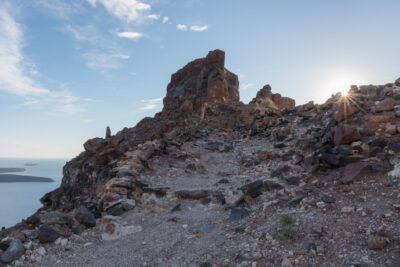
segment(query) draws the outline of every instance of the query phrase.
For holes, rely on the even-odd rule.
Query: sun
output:
[[[326,81],[324,88],[332,94],[340,93],[342,97],[343,97],[347,98],[349,92],[352,85],[360,84],[361,78],[360,80],[359,76],[351,72],[336,72],[328,77]]]

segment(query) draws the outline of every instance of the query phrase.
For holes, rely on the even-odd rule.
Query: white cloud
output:
[[[143,34],[138,32],[118,32],[116,33],[118,37],[131,39],[135,40],[140,38],[143,37]]]
[[[65,1],[61,0],[38,0],[37,2],[31,1],[51,11],[53,14],[62,19],[67,20],[71,17],[72,14],[80,12],[83,8],[78,2],[74,2],[66,3]]]
[[[142,104],[143,103],[145,104],[138,109],[142,110],[151,110],[161,108],[161,106],[163,98],[156,98],[152,99],[146,100],[141,100]]]
[[[72,34],[75,39],[79,42],[88,44],[90,46],[84,45],[80,47],[78,45],[78,50],[82,51],[82,55],[86,63],[89,68],[98,69],[115,69],[119,68],[123,65],[123,61],[130,58],[130,56],[125,54],[119,46],[114,39],[110,39],[99,31],[95,25],[77,26],[67,25],[65,29],[68,32]],[[126,38],[129,36],[133,37],[133,35],[123,32],[121,37]],[[117,35],[120,33],[116,33]]]
[[[54,113],[68,115],[83,111],[83,108],[80,104],[89,100],[76,97],[67,92],[61,92],[51,91],[38,85],[28,73],[31,75],[38,75],[37,69],[29,70],[35,64],[26,64],[27,59],[25,59],[22,53],[23,35],[21,27],[5,9],[0,9],[0,91],[4,91],[13,94],[21,96],[25,99],[23,104],[35,109],[45,109]]]
[[[151,14],[146,17],[149,19],[154,20],[158,20],[160,17],[160,15],[158,14]]]
[[[83,55],[83,56],[86,61],[88,67],[96,69],[116,69],[121,67],[122,63],[123,62],[120,61],[129,59],[130,57],[129,55],[121,54],[110,54],[102,53],[90,52]]]
[[[37,85],[31,77],[26,74],[31,71],[29,71],[24,63],[26,59],[24,57],[21,52],[23,44],[23,33],[20,28],[20,27],[5,9],[0,9],[0,91],[7,91],[11,93],[20,95],[35,94],[45,94],[49,91]]]
[[[208,25],[201,26],[197,25],[194,25],[190,27],[190,30],[200,32],[204,31],[208,29]]]
[[[169,18],[166,16],[164,16],[162,20],[162,23],[164,23],[168,22]]]
[[[149,11],[151,9],[151,5],[142,2],[137,0],[86,0],[95,8],[97,3],[101,3],[105,7],[108,12],[121,20],[128,22],[140,23],[147,18],[146,11]]]
[[[241,87],[240,85],[240,89],[243,90],[247,90],[252,87],[256,85],[253,83],[244,83]]]
[[[239,79],[241,79],[245,78],[245,75],[244,74],[240,74],[238,75]]]
[[[177,29],[183,31],[187,31],[187,26],[183,24],[178,24],[177,27]]]

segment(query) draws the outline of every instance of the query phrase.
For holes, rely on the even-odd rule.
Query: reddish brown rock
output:
[[[175,192],[175,196],[176,196],[183,199],[190,199],[195,200],[204,198],[208,196],[209,196],[209,191],[205,190],[180,190],[182,191],[177,191]]]
[[[10,235],[9,236],[9,237],[11,240],[18,239],[22,242],[26,241],[25,240],[25,237],[23,233],[22,234],[21,230],[16,230],[12,231]]]
[[[396,123],[396,120],[394,116],[386,115],[374,115],[372,116],[366,117],[367,121],[374,123]]]
[[[361,137],[359,133],[357,128],[353,127],[354,126],[344,124],[336,127],[334,135],[334,142],[336,145],[347,144],[351,143],[360,139]]]
[[[164,111],[171,110],[179,110],[189,112],[200,109],[205,102],[217,102],[221,103],[230,102],[239,102],[239,84],[238,77],[234,74],[230,72],[224,67],[225,61],[225,53],[220,50],[215,50],[208,53],[208,55],[204,58],[197,59],[191,62],[171,76],[171,80],[167,88],[167,95],[164,99]]]
[[[366,171],[369,169],[369,164],[366,162],[354,162],[356,163],[351,163],[345,166],[347,167],[344,168],[343,175],[341,181],[346,184],[354,181],[360,179],[365,172]]]
[[[70,228],[65,225],[64,225],[55,224],[51,226],[54,230],[62,236],[64,237],[68,237],[72,235]]]
[[[350,104],[346,103],[342,104],[333,116],[334,119],[338,122],[340,122],[348,118],[349,118],[356,113],[357,109]]]
[[[258,152],[258,160],[261,161],[265,161],[269,158],[270,154],[268,151],[262,151]]]
[[[394,109],[395,103],[394,99],[392,98],[387,98],[377,104],[375,108],[374,106],[374,111],[377,112],[390,111]]]
[[[277,109],[294,108],[295,106],[295,100],[292,99],[287,97],[283,97],[279,94],[272,94],[270,85],[265,85],[263,88],[258,91],[256,96],[249,104],[264,108],[273,108]]]

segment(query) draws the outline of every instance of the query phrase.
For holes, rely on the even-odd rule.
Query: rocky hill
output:
[[[84,144],[85,151],[65,165],[61,187],[47,194],[41,200],[44,206],[33,215],[15,226],[1,231],[0,260],[4,263],[20,266],[337,266],[400,266],[400,230],[397,225],[400,218],[399,184],[400,172],[400,80],[384,85],[352,86],[347,97],[336,93],[322,105],[310,103],[296,107],[293,99],[272,93],[269,85],[264,86],[248,105],[239,101],[239,84],[237,76],[224,68],[225,56],[224,51],[216,50],[209,53],[205,58],[194,60],[172,75],[164,102],[164,109],[152,118],[145,118],[132,128],[126,128],[113,136],[108,129],[105,138],[93,138]]]

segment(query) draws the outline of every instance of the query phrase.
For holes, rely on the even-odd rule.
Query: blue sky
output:
[[[152,115],[161,110],[161,101],[171,74],[193,59],[205,56],[208,51],[218,48],[226,51],[226,68],[239,75],[241,100],[247,104],[264,84],[271,84],[273,91],[294,98],[299,105],[311,100],[321,104],[334,92],[346,90],[352,84],[379,84],[393,81],[400,76],[400,15],[400,2],[385,0],[342,0],[331,1],[309,0],[276,1],[260,0],[106,0],[7,0],[0,3],[0,157],[49,157],[72,158],[83,150],[82,144],[86,139],[104,135],[106,126],[110,126],[114,133],[125,127],[132,127],[143,117]]]

